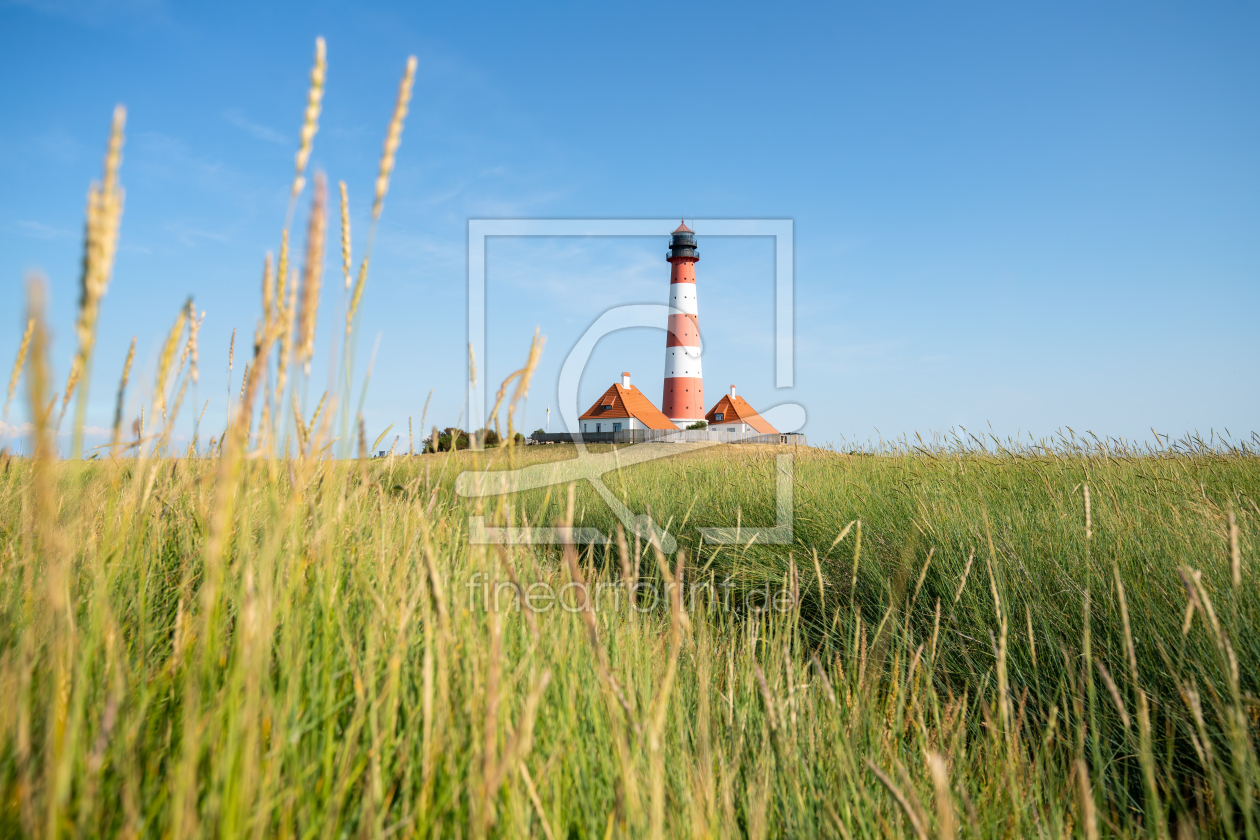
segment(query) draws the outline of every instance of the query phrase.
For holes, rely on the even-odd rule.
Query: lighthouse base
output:
[[[662,405],[662,413],[681,428],[692,423],[704,420],[705,410],[703,392],[703,380],[699,377],[667,377],[664,383]]]

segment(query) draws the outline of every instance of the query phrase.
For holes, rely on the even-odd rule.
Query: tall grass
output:
[[[207,453],[173,451],[171,430],[196,365],[194,306],[181,308],[162,354],[150,423],[89,461],[58,462],[42,285],[33,284],[20,362],[33,429],[30,457],[0,457],[0,692],[0,829],[5,835],[246,836],[483,836],[1256,837],[1258,604],[1254,565],[1260,472],[1251,453],[1194,446],[1143,453],[1073,443],[991,453],[967,445],[904,447],[864,456],[801,448],[795,454],[793,544],[707,546],[696,527],[751,527],[774,522],[775,447],[720,447],[614,470],[604,478],[611,493],[676,534],[681,549],[670,557],[619,525],[589,486],[557,487],[489,499],[463,499],[453,492],[460,471],[517,467],[573,455],[571,447],[520,447],[370,460],[363,421],[350,421],[354,318],[366,279],[371,237],[352,285],[348,212],[342,222],[347,314],[339,389],[307,412],[305,390],[326,229],[326,192],[318,175],[301,274],[289,265],[290,206],[276,262],[265,261],[262,313],[229,424]],[[607,546],[480,545],[469,540],[471,515],[494,525],[593,526],[612,538]],[[327,70],[319,42],[292,195],[302,193]],[[372,225],[388,185],[416,66],[409,62],[386,137]],[[513,410],[526,396],[542,343],[536,336],[525,365],[498,390],[511,442]],[[342,441],[359,437],[359,459],[325,458],[338,424]]]
[[[1254,836],[1257,615],[1250,556],[1256,470],[1240,459],[1115,462],[842,458],[812,451],[798,464],[798,542],[791,550],[689,546],[667,561],[630,536],[620,549],[470,546],[465,527],[475,507],[451,494],[450,477],[486,454],[465,453],[371,462],[253,461],[242,465],[230,532],[211,554],[220,467],[214,461],[154,458],[91,464],[82,475],[27,459],[6,461],[0,495],[6,523],[1,680],[16,700],[3,713],[5,816],[12,831],[271,834],[499,834],[808,834],[1009,836]],[[722,521],[721,490],[705,508],[670,483],[765,485],[763,455],[733,446],[732,451],[637,467],[627,492],[652,488],[655,515]],[[481,512],[498,521],[541,521],[543,499],[517,498]],[[590,588],[566,590],[567,608],[518,609],[516,592],[557,591],[574,579]],[[583,492],[546,499],[578,525],[602,522]],[[683,580],[683,597],[628,599],[624,582]],[[1225,497],[1234,498],[1243,580],[1232,585]],[[1087,537],[1075,474],[1090,471],[1094,532]],[[834,535],[856,515],[863,519],[860,555],[853,530],[830,550]],[[752,611],[764,582],[786,610]],[[692,587],[714,576],[716,602]],[[504,450],[503,461],[539,454]],[[692,478],[670,478],[685,463]]]

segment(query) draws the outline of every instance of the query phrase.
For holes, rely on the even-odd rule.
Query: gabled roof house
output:
[[[678,428],[630,382],[630,373],[623,371],[621,383],[612,385],[579,419],[581,433],[586,434],[640,429],[673,430]]]
[[[732,384],[728,395],[724,395],[706,415],[705,419],[712,430],[764,434],[780,434],[777,430],[756,412],[746,400],[736,394],[736,387]]]

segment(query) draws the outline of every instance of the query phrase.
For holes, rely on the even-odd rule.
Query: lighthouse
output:
[[[662,407],[662,413],[680,428],[705,419],[705,410],[701,366],[697,300],[695,278],[695,265],[699,258],[695,234],[683,222],[672,234],[666,260],[671,264],[670,306],[679,313],[669,315]]]

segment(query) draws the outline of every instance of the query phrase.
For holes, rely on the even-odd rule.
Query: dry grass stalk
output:
[[[100,302],[107,290],[115,257],[123,205],[123,192],[117,179],[121,161],[126,111],[121,105],[115,108],[106,155],[102,182],[89,188],[78,318],[76,324],[78,347],[72,369],[84,383],[77,407],[72,452],[76,458],[81,448],[82,426],[85,418],[88,381]]]
[[[262,279],[263,317],[267,319],[271,317],[274,304],[275,291],[275,278],[273,273],[273,269],[271,253],[269,252],[265,255],[264,268],[264,273]]]
[[[906,796],[889,776],[868,758],[862,758],[866,765],[894,798],[906,816],[916,837],[920,840],[928,840],[928,836],[921,819],[912,806]]]
[[[234,364],[234,352],[236,329],[234,328],[232,332],[229,347],[228,373],[227,382],[227,399],[226,414],[229,424],[231,419],[231,398],[232,382],[231,382]]]
[[[178,363],[174,369],[174,374],[172,381],[177,380],[183,372],[185,364],[189,359],[192,348],[192,331],[196,316],[195,308],[190,297],[186,303],[187,311],[187,317],[189,328],[189,336],[183,343]]]
[[[231,520],[234,492],[243,450],[247,442],[254,401],[266,368],[265,359],[270,356],[278,328],[274,321],[263,326],[256,345],[253,360],[245,365],[239,403],[229,430],[225,432],[220,445],[225,455],[219,467],[218,481],[219,499],[212,516],[206,544],[206,557],[208,562],[217,564],[222,555],[228,524]],[[208,593],[207,600],[215,597],[215,593]]]
[[[300,138],[300,145],[295,160],[295,176],[291,192],[291,199],[295,199],[305,185],[304,172],[311,153],[314,137],[318,130],[318,121],[320,114],[326,74],[326,57],[325,40],[319,36],[316,40],[315,60],[311,72],[307,103]]]
[[[81,371],[81,359],[77,356],[73,359],[70,372],[68,376],[60,413],[57,421],[54,425],[54,429],[59,429],[69,402],[80,379]]]
[[[282,239],[276,269],[276,280],[275,297],[272,310],[264,313],[264,321],[269,322],[277,316],[276,308],[283,310],[286,297],[286,286],[289,275],[289,232],[287,228],[282,231]]]
[[[302,457],[306,454],[308,437],[308,431],[303,419],[301,410],[298,404],[296,388],[291,394],[292,409],[296,425],[298,441],[298,456]]]
[[[346,335],[348,340],[351,335],[354,317],[360,304],[368,273],[369,259],[366,255],[361,263],[359,273],[355,284],[346,316]]]
[[[525,784],[526,789],[547,840],[555,840],[555,835],[546,816],[545,810],[536,789],[525,763],[522,761],[518,766],[521,777]]]
[[[529,383],[540,359],[545,339],[541,338],[539,330],[536,329],[525,366],[515,371],[505,378],[496,394],[496,401],[489,414],[498,432],[498,412],[505,400],[508,387],[514,380],[518,383],[508,408],[508,438],[512,438],[513,432],[512,416],[515,408],[528,393]]]
[[[778,729],[775,704],[763,671],[759,663],[754,663],[754,672],[763,700],[768,724],[769,728],[772,732]]]
[[[43,278],[31,277],[27,283],[28,309],[28,323],[34,325],[29,342],[29,368],[27,374],[27,391],[30,404],[34,455],[37,461],[54,460],[55,456],[49,422],[52,404],[49,400],[49,340],[44,318],[46,294]],[[46,492],[51,493],[53,488],[48,487]],[[47,500],[51,505],[51,497]]]
[[[50,703],[34,712],[45,717],[41,762],[27,761],[22,769],[23,784],[43,791],[48,804],[43,832],[37,830],[33,812],[26,811],[28,833],[54,835],[69,793],[75,749],[73,734],[64,723],[70,718],[72,658],[69,637],[74,629],[70,574],[66,546],[60,528],[54,463],[57,457],[50,420],[49,340],[45,320],[46,289],[41,278],[28,279],[28,320],[36,322],[29,351],[29,367],[26,379],[32,424],[33,467],[31,477],[33,540],[42,562],[35,620],[40,624],[41,644],[46,646],[50,673],[44,676],[54,688]]]
[[[198,360],[198,332],[205,315],[204,311],[197,317],[190,300],[190,318],[188,346],[189,350],[190,374],[194,385],[199,381]]]
[[[316,177],[307,235],[307,245],[303,269],[300,313],[298,319],[299,340],[298,351],[298,360],[302,363],[305,374],[309,377],[311,360],[314,350],[316,324],[325,249],[326,225],[326,186],[323,174],[319,173]]]
[[[1127,732],[1131,726],[1131,720],[1128,713],[1119,690],[1110,674],[1108,670],[1101,660],[1095,660],[1095,665],[1100,674],[1117,709],[1120,715],[1122,723]]]
[[[837,697],[832,684],[816,652],[811,654],[811,659],[823,687],[828,700],[833,707],[837,704]]]
[[[917,600],[917,597],[925,580],[928,568],[935,551],[934,545],[930,549],[915,586],[913,595],[910,601],[912,606]]]
[[[1229,545],[1230,549],[1232,583],[1235,588],[1240,587],[1242,582],[1241,561],[1241,556],[1239,542],[1239,533],[1235,513],[1232,508],[1227,513]]]
[[[328,392],[326,390],[321,396],[313,413],[310,421],[307,427],[313,430],[320,416],[328,396]]]
[[[942,755],[930,749],[925,756],[934,785],[938,835],[939,840],[955,840],[955,816],[950,789],[947,764]]]
[[[287,383],[288,373],[292,359],[295,329],[295,315],[297,304],[298,283],[296,270],[293,270],[287,284],[288,300],[279,304],[275,328],[280,346],[275,395],[277,401],[282,400]],[[270,406],[264,405],[265,410]]]
[[[861,544],[862,524],[860,520],[856,521],[855,543],[853,565],[853,571],[851,585],[851,600],[856,592],[856,585],[859,567]]]
[[[159,360],[155,384],[154,396],[159,413],[165,416],[166,402],[165,388],[172,362],[186,323],[192,303],[190,299],[180,310],[176,321],[169,332],[161,354]]]
[[[344,278],[345,290],[348,294],[351,286],[351,233],[348,204],[348,195],[345,180],[339,181],[340,203],[341,238],[342,264]]]
[[[1091,504],[1090,490],[1087,484],[1083,485],[1084,508],[1086,535],[1087,540],[1092,539],[1092,527]]]
[[[22,370],[24,366],[32,334],[35,324],[33,318],[28,320],[12,370],[8,386],[3,415],[7,417],[12,399]]]
[[[1075,764],[1079,806],[1079,818],[1084,830],[1086,840],[1098,840],[1098,832],[1094,798],[1089,779],[1087,766],[1083,759],[1078,759]]]
[[[124,406],[125,390],[129,380],[129,373],[134,360],[136,344],[136,338],[133,336],[124,366],[117,393],[116,408],[111,439],[110,453],[114,454],[120,440]]]
[[[383,201],[388,190],[390,177],[395,164],[396,153],[401,141],[401,137],[412,91],[417,61],[412,55],[408,59],[404,76],[400,83],[397,100],[384,143],[379,172],[376,183],[372,217],[374,223],[379,219],[383,205]]]
[[[965,566],[963,575],[961,576],[960,583],[956,591],[954,598],[954,604],[957,604],[964,590],[974,559],[974,550],[969,553],[968,561]]]

